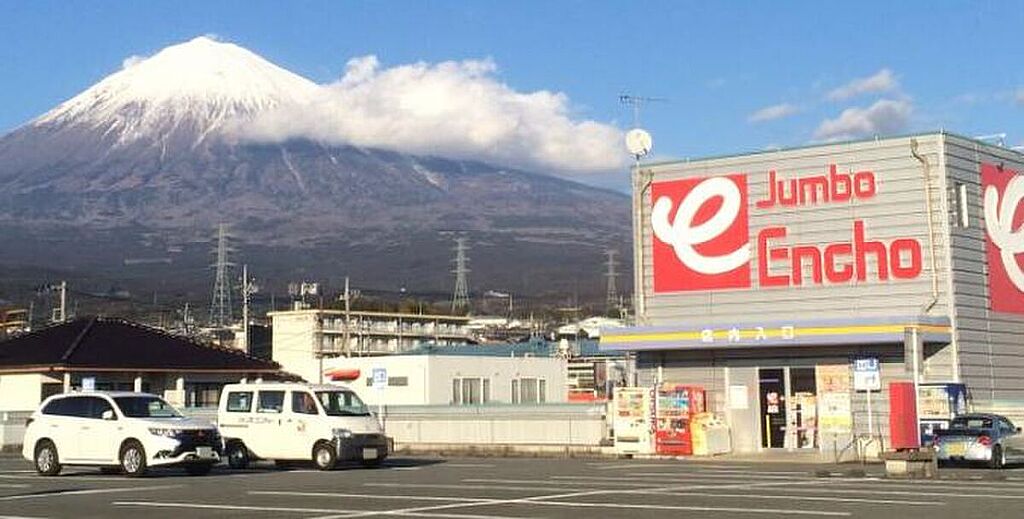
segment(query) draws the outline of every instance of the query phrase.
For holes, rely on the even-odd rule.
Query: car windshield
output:
[[[350,391],[318,391],[316,394],[326,414],[332,416],[369,416],[370,414],[366,406],[356,394]]]
[[[120,409],[123,415],[134,418],[174,418],[181,417],[177,410],[161,398],[154,396],[129,396],[127,397],[115,397],[114,400]]]
[[[992,421],[990,418],[982,417],[958,417],[953,419],[950,425],[950,429],[988,429],[992,428]]]

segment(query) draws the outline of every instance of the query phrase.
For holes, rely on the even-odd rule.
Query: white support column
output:
[[[66,393],[71,391],[71,373],[66,371],[63,375],[63,392]]]
[[[176,380],[175,385],[175,390],[178,391],[184,391],[185,387],[185,380],[183,376],[179,376]]]
[[[141,375],[139,375],[134,378],[133,391],[138,392],[142,392],[143,384],[143,379]]]

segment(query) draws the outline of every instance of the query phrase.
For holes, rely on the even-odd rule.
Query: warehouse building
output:
[[[707,406],[731,424],[734,451],[749,452],[775,448],[816,449],[824,453],[855,447],[870,435],[886,446],[888,411],[886,387],[895,380],[966,384],[973,410],[1005,411],[1024,407],[1024,154],[948,133],[927,134],[641,166],[633,171],[637,325],[602,332],[602,349],[636,352],[637,385],[696,384],[707,390]]]

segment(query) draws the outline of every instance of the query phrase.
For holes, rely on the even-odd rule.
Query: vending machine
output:
[[[692,423],[696,415],[705,411],[705,392],[702,387],[676,384],[663,384],[657,388],[657,394],[655,442],[655,450],[658,454],[673,455],[693,455],[693,446]]]
[[[614,442],[616,453],[625,455],[636,454],[652,454],[654,445],[654,418],[655,400],[653,388],[618,387],[614,389],[612,401]]]
[[[922,445],[929,445],[934,437],[934,431],[948,428],[951,420],[958,415],[968,413],[968,393],[964,384],[958,383],[921,383],[918,388],[919,394],[918,399],[920,403],[919,415]]]

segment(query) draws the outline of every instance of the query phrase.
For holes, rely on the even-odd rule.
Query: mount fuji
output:
[[[12,267],[32,266],[143,280],[163,286],[171,276],[187,291],[198,291],[209,282],[207,249],[218,223],[227,223],[236,237],[239,257],[280,282],[302,278],[333,279],[348,273],[375,287],[443,291],[450,285],[450,230],[471,236],[475,286],[532,292],[599,292],[604,283],[600,273],[603,250],[629,248],[629,199],[624,195],[549,175],[475,161],[293,138],[279,143],[246,138],[246,126],[267,113],[314,102],[322,87],[237,45],[202,37],[164,49],[149,58],[125,60],[124,68],[0,139],[0,231],[13,246],[0,247],[0,263]]]

